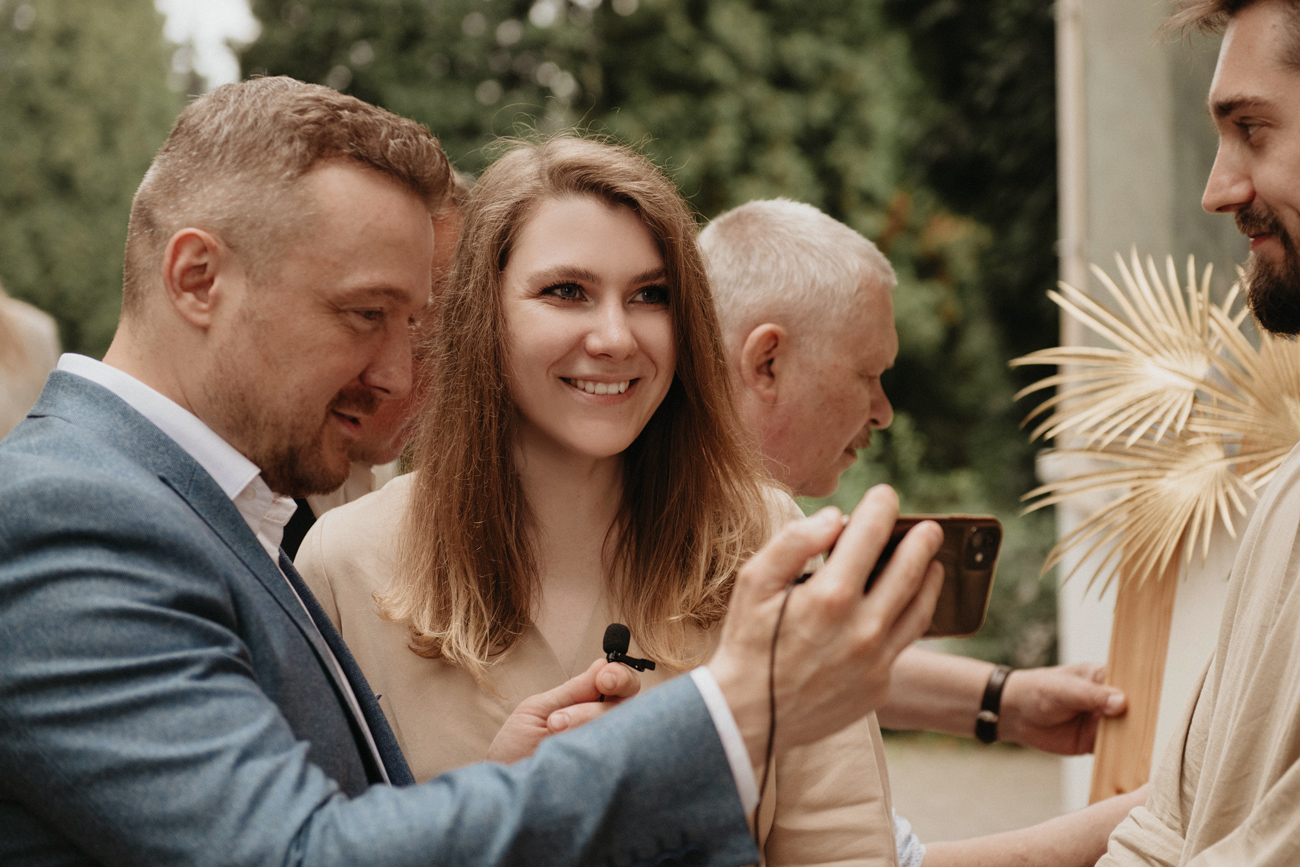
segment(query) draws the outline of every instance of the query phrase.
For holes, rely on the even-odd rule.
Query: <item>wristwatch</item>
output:
[[[996,665],[990,675],[981,702],[981,708],[976,718],[975,729],[975,738],[986,744],[991,744],[997,741],[1002,693],[1007,679],[1012,670],[1008,665]]]

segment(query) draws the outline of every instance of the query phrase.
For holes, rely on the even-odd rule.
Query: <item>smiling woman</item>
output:
[[[463,232],[426,362],[431,389],[416,442],[415,470],[369,497],[327,513],[303,542],[299,569],[340,629],[376,692],[418,780],[495,755],[494,739],[518,704],[571,678],[604,656],[602,636],[611,620],[629,624],[632,640],[628,652],[659,664],[640,678],[649,688],[702,661],[714,646],[738,568],[779,523],[800,513],[763,473],[739,428],[710,292],[695,240],[696,224],[674,186],[648,161],[624,148],[584,140],[560,139],[516,147],[485,172],[465,209]],[[768,863],[893,864],[894,836],[876,722],[870,717],[821,742],[778,756],[757,825]]]
[[[622,453],[642,431],[672,384],[675,362],[674,337],[661,256],[648,230],[631,208],[584,195],[544,201],[524,226],[503,274],[502,299],[511,390],[519,409],[518,449],[525,454],[551,446],[576,458],[611,459]]]

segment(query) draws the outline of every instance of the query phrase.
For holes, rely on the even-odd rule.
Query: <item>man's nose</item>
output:
[[[1234,149],[1226,148],[1221,145],[1218,152],[1203,195],[1202,204],[1205,210],[1212,213],[1230,213],[1235,212],[1249,205],[1255,197],[1255,193],[1250,175],[1245,169],[1240,158],[1234,153]]]
[[[410,393],[412,385],[412,357],[410,328],[405,321],[390,323],[386,329],[380,345],[372,362],[363,374],[362,381],[382,399],[402,399]]]
[[[886,394],[880,381],[876,380],[873,384],[871,403],[871,415],[869,426],[876,429],[885,429],[891,424],[894,414],[892,405]]]
[[[637,343],[629,323],[627,312],[621,304],[613,303],[600,306],[594,313],[594,319],[588,332],[585,343],[586,352],[594,356],[622,360],[634,354],[637,348]]]

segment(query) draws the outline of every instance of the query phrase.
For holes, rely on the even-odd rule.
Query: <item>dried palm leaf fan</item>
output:
[[[1129,264],[1115,256],[1123,288],[1096,266],[1092,267],[1119,312],[1065,284],[1050,296],[1064,311],[1111,344],[1113,348],[1063,347],[1041,351],[1013,361],[1012,365],[1049,364],[1059,371],[1022,391],[1017,397],[1055,386],[1057,394],[1043,402],[1025,422],[1041,418],[1031,435],[1071,443],[1054,452],[1091,468],[1043,485],[1026,495],[1029,512],[1082,493],[1113,492],[1115,497],[1060,539],[1045,561],[1044,572],[1077,548],[1083,555],[1071,573],[1097,553],[1103,558],[1088,586],[1119,584],[1106,678],[1129,694],[1129,711],[1123,718],[1101,720],[1092,783],[1093,801],[1138,787],[1149,777],[1181,549],[1189,562],[1198,542],[1204,559],[1216,520],[1235,538],[1235,522],[1300,438],[1300,345],[1264,334],[1257,351],[1242,330],[1246,310],[1233,311],[1240,291],[1235,284],[1221,305],[1210,301],[1210,266],[1198,281],[1193,258],[1188,258],[1185,284],[1180,284],[1172,257],[1167,259],[1164,280],[1150,256],[1143,265],[1134,249]]]
[[[1197,281],[1194,258],[1188,257],[1185,285],[1180,285],[1172,257],[1167,257],[1165,280],[1149,256],[1144,269],[1134,249],[1130,264],[1115,256],[1124,289],[1094,264],[1092,269],[1120,311],[1116,313],[1066,283],[1049,295],[1064,311],[1112,344],[1114,348],[1076,346],[1042,350],[1012,361],[1011,365],[1056,364],[1061,370],[1021,391],[1016,398],[1055,386],[1059,391],[1032,412],[1026,422],[1044,416],[1030,436],[1072,441],[1072,446],[1052,453],[1087,460],[1093,469],[1045,484],[1024,495],[1030,512],[1079,494],[1110,491],[1118,495],[1059,541],[1045,561],[1044,572],[1059,563],[1070,550],[1084,549],[1071,575],[1093,554],[1107,552],[1089,584],[1099,582],[1102,592],[1113,580],[1141,584],[1166,573],[1181,547],[1188,562],[1198,545],[1205,557],[1216,518],[1235,539],[1235,520],[1300,438],[1300,346],[1265,334],[1257,351],[1242,330],[1245,308],[1232,312],[1240,293],[1235,284],[1220,306],[1209,300],[1210,265]]]

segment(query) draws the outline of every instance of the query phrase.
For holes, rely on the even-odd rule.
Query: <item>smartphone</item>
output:
[[[1002,535],[1002,526],[994,516],[966,515],[913,515],[899,517],[881,555],[867,580],[864,592],[869,590],[907,531],[921,521],[932,520],[940,525],[944,533],[944,541],[936,559],[943,566],[944,579],[930,628],[924,637],[962,637],[972,635],[980,629],[986,617]]]

